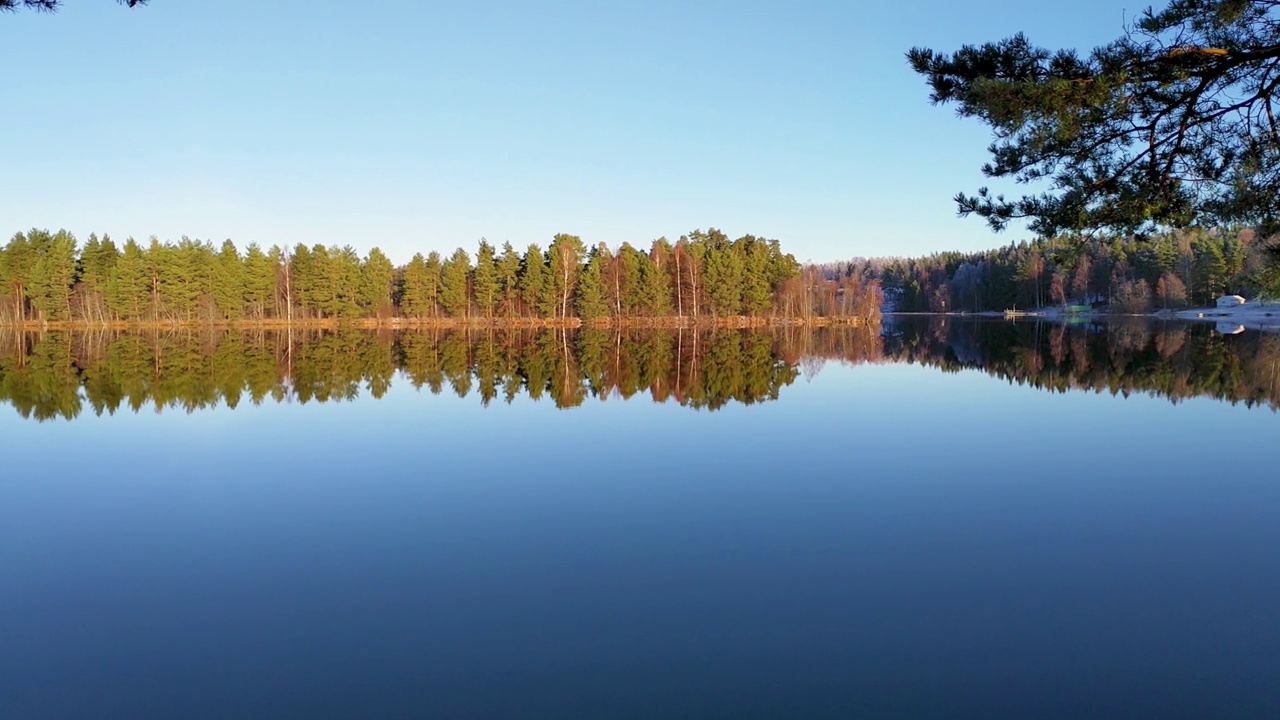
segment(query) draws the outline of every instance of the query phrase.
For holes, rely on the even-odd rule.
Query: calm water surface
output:
[[[1277,337],[1182,326],[1073,327],[902,321],[886,325],[884,337],[721,334],[717,338],[629,337],[413,338],[313,339],[296,348],[275,338],[13,339],[0,376],[0,644],[0,718],[457,717],[1259,717],[1280,717],[1280,491]]]

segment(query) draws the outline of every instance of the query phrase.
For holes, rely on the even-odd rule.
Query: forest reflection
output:
[[[166,332],[0,332],[0,402],[8,403],[24,418],[42,421],[128,411],[198,410],[244,403],[344,401],[363,395],[382,398],[395,380],[425,391],[475,398],[484,405],[524,396],[568,409],[593,399],[647,397],[696,409],[716,410],[727,405],[771,401],[799,377],[816,375],[826,361],[916,363],[954,373],[967,368],[1048,391],[1082,390],[1123,395],[1146,393],[1177,401],[1195,396],[1252,406],[1280,407],[1280,334],[1249,332],[1222,334],[1209,325],[1141,320],[1073,325],[936,317],[891,319],[878,331],[853,327],[675,330],[546,329],[407,331],[403,332],[194,330]]]
[[[251,331],[201,330],[162,332],[0,332],[0,401],[12,405],[22,417],[35,420],[72,419],[87,411],[97,415],[146,409],[195,411],[220,405],[235,408],[242,403],[350,401],[364,393],[382,398],[399,372],[415,388],[476,398],[482,403],[509,402],[522,395],[567,409],[593,399],[647,395],[655,402],[673,401],[688,408],[714,410],[731,403],[749,404],[778,399],[779,390],[826,358],[863,363],[880,358],[881,340],[876,329],[843,326],[812,329],[797,328],[615,331],[606,329],[405,331]]]
[[[1280,334],[1231,328],[1228,332],[1209,324],[1136,318],[1076,323],[968,319],[951,316],[901,317],[885,324],[883,356],[888,361],[922,364],[951,372],[974,368],[1007,380],[1045,390],[1061,392],[1079,390],[1127,396],[1133,393],[1143,393],[1177,402],[1191,397],[1205,397],[1248,406],[1280,407]]]

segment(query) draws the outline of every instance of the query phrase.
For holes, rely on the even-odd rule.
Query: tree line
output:
[[[90,235],[81,246],[70,232],[33,229],[15,234],[0,252],[0,324],[51,323],[85,324],[302,323],[397,319],[416,323],[461,322],[489,323],[568,320],[624,322],[667,317],[694,324],[731,317],[772,318],[858,318],[869,321],[878,317],[878,285],[828,287],[818,275],[805,269],[774,240],[748,235],[733,239],[715,228],[692,232],[673,243],[660,237],[645,251],[626,243],[614,250],[603,243],[588,247],[576,235],[556,234],[546,249],[532,243],[520,252],[508,242],[497,247],[482,238],[473,256],[461,247],[448,255],[418,253],[398,268],[377,246],[362,257],[352,246],[237,247],[231,240],[216,245],[183,237],[178,243],[127,240],[119,245],[108,236]]]
[[[1150,238],[1117,235],[1083,240],[1054,238],[1017,242],[1001,248],[979,252],[944,252],[918,258],[881,258],[828,265],[825,269],[829,277],[851,274],[880,280],[891,308],[901,312],[974,312],[1040,308],[1050,306],[1085,305],[1131,313],[1145,313],[1157,309],[1212,305],[1223,293],[1280,296],[1280,280],[1268,258],[1268,246],[1254,230],[1233,228],[1205,229],[1195,228],[1166,232]]]
[[[879,328],[842,326],[818,328],[781,326],[754,330],[706,327],[645,330],[630,328],[444,328],[372,332],[353,329],[234,329],[209,327],[137,332],[111,330],[34,332],[0,331],[0,401],[13,406],[22,417],[38,420],[73,419],[86,410],[96,415],[147,409],[193,412],[222,405],[233,409],[245,403],[349,401],[365,393],[380,399],[398,375],[416,389],[478,398],[483,405],[524,396],[536,400],[548,398],[559,408],[575,407],[591,399],[644,397],[697,409],[716,410],[730,403],[749,404],[773,400],[803,372],[808,358],[836,358],[855,362],[874,361],[880,354]]]

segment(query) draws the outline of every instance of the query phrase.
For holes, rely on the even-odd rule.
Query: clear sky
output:
[[[0,55],[6,68],[0,83],[0,233],[35,227],[138,237],[232,239],[239,244],[351,244],[362,252],[377,244],[397,263],[419,250],[473,249],[478,239],[545,244],[556,231],[581,235],[587,243],[639,244],[705,227],[778,238],[800,260],[822,261],[869,255],[912,255],[947,249],[978,250],[1022,238],[1020,229],[993,236],[980,219],[956,220],[952,195],[984,185],[979,169],[990,137],[985,127],[928,104],[926,85],[905,64],[904,51],[917,44],[945,51],[1023,31],[1041,45],[1088,48],[1117,37],[1142,4],[1126,0],[1055,3],[994,1],[810,2],[485,2],[287,0],[214,2],[160,0],[132,11],[107,0],[68,0],[56,16],[25,11],[0,15]]]

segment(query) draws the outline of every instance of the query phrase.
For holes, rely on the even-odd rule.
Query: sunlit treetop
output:
[[[1274,95],[1280,87],[1280,0],[1174,0],[1162,11],[1147,10],[1125,29],[1124,36],[1087,54],[1036,47],[1022,34],[981,46],[967,45],[951,55],[916,47],[907,54],[912,68],[928,79],[933,104],[954,103],[961,117],[977,117],[992,128],[991,160],[981,168],[985,176],[1046,185],[1045,191],[1009,200],[982,187],[975,195],[957,194],[959,215],[979,214],[998,232],[1015,219],[1027,219],[1031,230],[1046,236],[1068,231],[1107,230],[1144,233],[1164,227],[1238,222],[1280,230],[1280,134]]]

